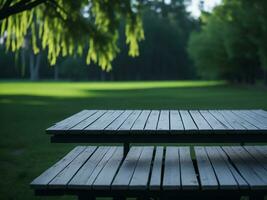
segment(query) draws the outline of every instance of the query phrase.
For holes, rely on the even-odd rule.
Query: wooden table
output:
[[[129,149],[129,143],[246,143],[267,142],[267,112],[263,110],[84,110],[57,123],[45,131],[51,135],[51,142],[72,143],[124,143],[125,151],[125,155]]]
[[[79,197],[79,200],[92,200],[96,197],[112,197],[115,199],[126,199],[126,197],[139,197],[139,199],[150,199],[150,197],[165,199],[172,199],[211,200],[215,199],[220,200],[240,200],[240,196],[250,196],[250,200],[263,200],[267,192],[267,146],[210,146],[206,147],[202,146],[196,146],[190,152],[190,147],[186,146],[181,147],[173,146],[164,147],[162,146],[132,146],[125,159],[123,156],[123,148],[120,146],[78,146],[34,180],[30,185],[34,190],[36,195],[75,195]],[[196,159],[192,158],[193,152]]]

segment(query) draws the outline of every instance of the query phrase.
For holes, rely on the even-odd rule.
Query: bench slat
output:
[[[225,111],[226,110],[218,110],[219,113],[223,115],[227,122],[229,122],[230,125],[236,130],[245,130],[246,128],[242,125],[241,124],[236,118],[233,113]]]
[[[160,111],[160,113],[159,120],[157,126],[157,130],[168,130],[170,129],[169,125],[170,127],[169,111],[167,110],[164,110]]]
[[[86,149],[73,160],[72,161],[67,167],[53,178],[53,180],[48,184],[49,188],[62,188],[66,187],[67,184],[76,173],[79,169],[87,160],[93,153],[95,150],[95,148],[87,147]]]
[[[142,112],[136,120],[133,125],[131,129],[132,130],[143,130],[147,121],[148,118],[151,111],[149,110],[143,110]]]
[[[245,179],[248,182],[251,189],[261,189],[266,187],[266,184],[261,180],[248,163],[248,161],[246,157],[240,155],[234,151],[232,147],[222,147],[224,151],[225,151],[240,173]]]
[[[159,116],[159,114],[160,112],[156,110],[155,110],[151,111],[151,112],[148,118],[145,128],[145,130],[156,130],[158,122]]]
[[[174,190],[172,189],[179,190],[181,187],[181,183],[180,179],[181,179],[180,175],[180,171],[179,152],[178,147],[166,147],[165,162],[164,172],[163,183],[162,188],[163,186],[163,190]]]
[[[71,130],[81,130],[85,128],[90,125],[102,116],[106,111],[104,110],[100,110],[98,111],[86,119],[82,121],[70,129]]]
[[[97,177],[100,172],[104,167],[112,156],[116,150],[116,147],[110,147],[106,154],[104,156],[99,163],[98,163],[93,172],[90,176],[85,185],[88,187],[86,188],[90,188],[93,183]]]
[[[245,160],[247,163],[253,170],[264,183],[267,184],[267,171],[262,165],[258,164],[258,163],[253,156],[252,156],[242,147],[235,146],[231,148],[237,153],[235,154],[237,154],[241,156],[243,160]]]
[[[252,146],[244,146],[244,147],[255,159],[256,160],[267,170],[267,160],[261,153],[257,151],[257,149]]]
[[[201,115],[202,115],[209,124],[213,130],[221,130],[228,129],[228,128],[218,121],[209,111],[205,110],[200,110]]]
[[[249,130],[255,130],[259,129],[256,125],[252,123],[250,119],[248,117],[244,117],[240,111],[232,110],[227,112],[232,112],[241,124]]]
[[[264,117],[265,118],[267,118],[267,112],[263,110],[252,110],[252,112],[253,112]]]
[[[209,110],[209,114],[210,113],[226,128],[224,129],[230,129],[230,130],[234,129],[231,125],[231,124],[219,111],[215,110]]]
[[[127,155],[118,172],[112,184],[112,189],[127,189],[130,182],[139,158],[143,150],[143,147],[131,147],[131,148]]]
[[[189,189],[191,190],[195,190],[199,189],[199,186],[196,174],[191,157],[190,152],[190,148],[188,147],[180,147],[179,150],[180,156],[181,174],[182,189],[187,190]]]
[[[72,162],[72,160],[76,158],[79,154],[83,152],[86,148],[85,146],[77,146],[65,156],[51,167],[31,182],[31,187],[37,188],[44,187],[42,186],[46,187],[47,184],[59,173],[67,166]],[[97,147],[92,147],[90,148],[94,149]]]
[[[154,147],[144,147],[142,154],[141,154],[136,167],[130,183],[129,186],[130,189],[139,189],[143,190],[147,189],[148,185],[148,181],[150,170]]]
[[[116,119],[107,127],[106,126],[106,130],[117,130],[125,121],[130,115],[133,111],[131,110],[127,110],[124,112]]]
[[[181,110],[179,111],[182,119],[185,130],[198,130],[198,129],[191,116],[188,111],[184,110]]]
[[[47,129],[48,130],[50,131],[55,130],[67,130],[71,128],[79,123],[92,115],[96,112],[98,112],[95,110],[84,110],[80,112],[69,117],[68,118],[57,123],[53,126]]]
[[[108,111],[97,120],[93,123],[84,129],[87,130],[103,130],[118,117],[122,114],[123,111],[121,110],[117,110],[115,111],[112,110]]]
[[[163,155],[163,147],[157,147],[156,150],[155,156],[154,160],[153,165],[151,176],[150,182],[149,186],[151,190],[159,190],[161,187],[161,179],[162,173]]]
[[[256,148],[261,154],[267,158],[267,146],[256,146],[253,148]]]
[[[213,129],[211,127],[205,119],[199,112],[200,111],[193,110],[191,111],[190,112],[190,113],[193,119],[199,130],[209,130]]]
[[[210,162],[207,154],[204,147],[195,147],[194,149],[199,173],[201,186],[203,190],[214,190],[218,189],[218,183],[212,166]]]
[[[72,179],[68,184],[68,187],[71,188],[86,188],[85,185],[87,181],[93,172],[97,165],[101,160],[107,152],[109,149],[109,147],[105,147],[101,146],[103,147],[98,147],[98,148],[95,152],[90,158],[75,175]]]
[[[134,110],[132,114],[131,112],[131,114],[121,126],[119,129],[120,130],[130,130],[134,123],[136,119],[137,119],[141,112],[141,110],[135,110],[135,112]]]
[[[250,117],[250,121],[257,126],[257,127],[262,129],[265,130],[267,129],[267,118],[261,117],[263,116],[258,115],[253,112],[249,110],[240,110],[240,111],[244,116],[245,118],[245,114],[249,119]]]
[[[110,189],[112,181],[113,181],[115,175],[118,170],[123,158],[123,147],[117,147],[115,152],[109,160],[105,166],[99,174],[93,184],[93,188],[96,189]]]
[[[219,153],[215,147],[205,147],[206,151],[212,165],[221,189],[229,189],[234,190],[238,189],[238,185],[235,180],[229,168],[228,167],[227,162],[221,157]]]
[[[173,130],[184,130],[184,128],[182,120],[178,110],[171,110],[170,113],[170,129]]]
[[[216,148],[218,152],[227,164],[229,169],[230,169],[230,170],[236,181],[237,182],[240,189],[248,189],[249,187],[248,183],[243,179],[241,175],[237,171],[229,161],[228,157],[227,156],[224,151],[223,151],[221,147],[214,147]]]

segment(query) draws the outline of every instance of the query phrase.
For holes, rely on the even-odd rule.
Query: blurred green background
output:
[[[19,14],[3,17],[4,5],[9,2],[17,3],[23,0],[0,0],[0,153],[0,199],[6,200],[35,199],[74,199],[70,197],[35,197],[29,185],[33,179],[73,148],[77,144],[51,144],[45,129],[58,121],[83,109],[263,109],[267,110],[267,1],[259,0],[213,0],[209,1],[195,0],[172,0],[152,1],[148,0],[138,1],[129,0],[117,1],[58,1],[60,7],[54,7],[49,4],[43,4]],[[88,62],[88,55],[93,47],[91,54],[96,57],[95,62]],[[105,68],[108,63],[112,65],[112,71]],[[135,55],[140,54],[134,57],[129,56],[132,48]],[[142,40],[142,31],[144,31],[144,40]],[[101,20],[96,24],[99,15]],[[55,58],[56,63],[50,62]],[[101,58],[104,64],[100,63]]]

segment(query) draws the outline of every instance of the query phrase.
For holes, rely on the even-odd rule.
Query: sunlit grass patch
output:
[[[223,81],[161,81],[153,81],[149,82],[107,82],[101,83],[97,82],[81,82],[77,83],[69,82],[61,82],[57,83],[53,82],[40,82],[36,83],[28,82],[20,82],[22,83],[14,82],[0,82],[0,95],[25,95],[36,96],[59,97],[86,97],[95,96],[94,92],[89,92],[96,90],[100,91],[103,90],[136,90],[147,89],[160,88],[158,89],[167,88],[183,88],[196,87],[194,88],[203,87],[208,87],[224,85],[226,83]]]

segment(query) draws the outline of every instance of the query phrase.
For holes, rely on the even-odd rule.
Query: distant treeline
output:
[[[247,0],[224,0],[222,5],[215,8],[211,14],[203,12],[201,18],[202,27],[200,31],[192,33],[190,39],[188,47],[188,51],[193,59],[198,72],[203,78],[224,79],[232,81],[239,82],[254,83],[256,79],[264,79],[267,84],[267,1],[255,0],[251,1]]]
[[[186,6],[187,0],[177,0],[167,4],[162,1],[148,1],[143,13],[143,21],[145,36],[145,40],[140,43],[140,55],[134,58],[128,56],[128,50],[125,43],[124,22],[121,22],[121,26],[118,43],[120,50],[119,54],[112,63],[112,71],[108,72],[101,71],[101,69],[93,64],[85,66],[86,55],[63,58],[60,58],[55,67],[50,67],[46,59],[46,52],[42,52],[35,56],[32,51],[26,48],[15,54],[9,53],[5,54],[4,45],[0,46],[0,78],[22,78],[36,80],[40,78],[47,79],[91,80],[169,80],[205,78],[206,79],[223,79],[235,82],[253,83],[259,79],[264,79],[267,84],[267,1],[257,0],[250,1],[246,0],[223,0],[221,5],[217,6],[212,13],[203,12],[199,19],[192,18],[186,10]]]

